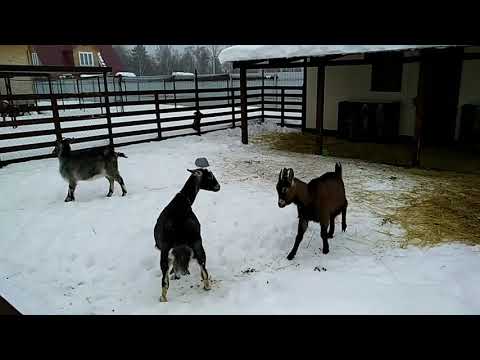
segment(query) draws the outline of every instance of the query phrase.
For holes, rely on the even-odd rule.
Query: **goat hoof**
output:
[[[67,198],[63,201],[66,202],[70,202],[75,200],[72,198]]]
[[[295,256],[295,254],[291,254],[291,252],[287,257],[288,260],[292,260]]]
[[[332,234],[328,234],[328,238],[333,238],[333,232]]]
[[[208,280],[206,281],[204,281],[204,290],[209,291],[207,290],[211,290],[211,286]]]
[[[345,232],[347,227],[346,223],[345,225],[342,225],[342,232]]]
[[[127,193],[128,192],[123,192],[122,195],[122,197],[126,195]]]
[[[326,255],[327,254],[329,253],[329,248],[323,248],[322,251],[322,253]]]
[[[167,298],[163,296],[160,297],[160,302],[168,302]]]
[[[109,193],[105,196],[107,197],[111,197],[113,193]]]

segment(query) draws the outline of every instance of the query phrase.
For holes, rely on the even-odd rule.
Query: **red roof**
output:
[[[38,55],[42,65],[70,66],[74,66],[73,51],[75,45],[32,45]],[[107,66],[111,66],[114,73],[124,70],[124,67],[118,55],[111,45],[94,45],[100,52],[102,57]]]

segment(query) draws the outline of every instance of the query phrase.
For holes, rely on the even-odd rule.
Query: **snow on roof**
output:
[[[222,50],[218,58],[222,63],[236,61],[274,59],[300,57],[319,57],[328,55],[343,54],[350,54],[372,52],[402,50],[424,48],[447,47],[444,45],[237,45]]]
[[[116,76],[129,77],[136,77],[136,74],[131,72],[118,72],[114,75]]]
[[[173,71],[172,76],[194,76],[194,74],[193,73],[183,72],[174,72]]]

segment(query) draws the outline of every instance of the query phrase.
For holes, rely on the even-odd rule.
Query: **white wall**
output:
[[[317,94],[318,72],[318,68],[314,67],[309,67],[311,68],[307,68],[307,72],[306,105],[306,129],[316,129],[317,100]]]
[[[415,127],[415,108],[413,100],[417,94],[419,69],[419,63],[408,63],[403,65],[402,78],[402,85],[401,92],[374,92],[370,91],[371,79],[371,65],[343,65],[326,67],[325,78],[325,98],[324,121],[324,128],[330,130],[337,130],[338,116],[338,103],[345,100],[396,101],[401,101],[400,112],[400,117],[399,134],[413,136]]]
[[[471,104],[480,105],[480,59],[473,60],[463,60],[463,69],[461,77],[458,105],[456,129],[455,138],[458,139],[459,135],[460,126],[461,108],[464,104]]]

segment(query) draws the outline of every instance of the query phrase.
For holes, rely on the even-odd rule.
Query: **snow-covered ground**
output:
[[[420,314],[480,314],[480,248],[454,244],[427,249],[411,247],[401,250],[397,244],[404,231],[394,224],[382,224],[382,217],[360,200],[364,191],[380,194],[411,190],[415,185],[416,179],[398,168],[341,158],[349,204],[346,233],[341,233],[338,218],[335,237],[330,242],[330,254],[322,255],[319,226],[311,223],[294,261],[285,259],[293,244],[297,226],[295,206],[278,209],[275,184],[281,167],[293,167],[298,178],[308,179],[334,169],[335,158],[280,152],[257,145],[241,145],[239,128],[206,134],[130,146],[121,149],[129,159],[119,159],[120,170],[130,193],[121,198],[118,184],[113,198],[105,198],[109,182],[102,180],[80,183],[77,189],[75,202],[63,203],[68,188],[58,173],[57,159],[50,159],[10,165],[0,170],[0,294],[24,314]],[[190,267],[191,275],[169,283],[169,303],[160,303],[161,279],[158,251],[154,248],[153,227],[160,212],[180,189],[188,177],[187,168],[193,168],[195,157],[206,156],[222,187],[219,193],[200,192],[193,207],[201,223],[208,268],[213,280],[212,291],[206,292],[200,286],[200,274],[195,262]],[[252,126],[249,134],[262,131],[290,131],[271,124]],[[388,180],[393,174],[398,180]]]

